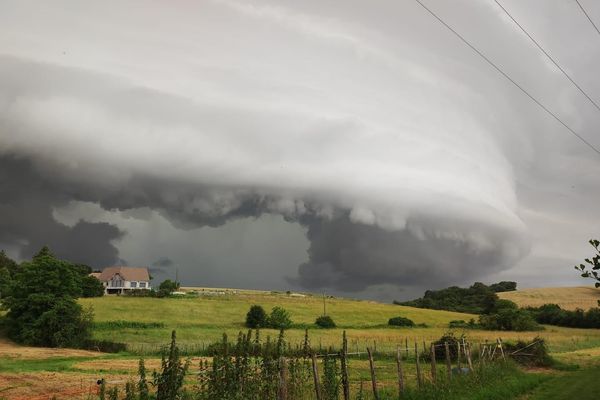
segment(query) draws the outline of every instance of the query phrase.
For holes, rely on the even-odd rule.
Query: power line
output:
[[[498,0],[494,0],[494,1],[528,37],[537,46],[539,50],[543,52],[550,61],[560,70],[579,91],[600,111],[600,106],[590,97],[552,57],[544,49],[528,32],[509,12]]]
[[[500,68],[456,31],[444,21],[435,13],[419,0],[415,0],[416,2],[449,30],[460,39],[460,40],[474,51],[502,75],[546,112],[567,129],[573,135],[599,155],[600,155],[600,150],[594,146],[565,123],[554,113],[551,111],[508,75]]]
[[[579,7],[585,15],[589,21],[595,29],[600,36],[600,31],[589,15],[579,1],[580,0],[575,0]]]

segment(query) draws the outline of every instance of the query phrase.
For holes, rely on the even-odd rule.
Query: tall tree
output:
[[[32,261],[22,263],[8,285],[6,296],[3,300],[5,307],[9,310],[6,316],[9,336],[16,341],[31,345],[58,347],[77,347],[89,338],[89,330],[91,322],[91,312],[84,312],[75,299],[81,295],[81,280],[79,275],[70,263],[56,258],[46,246],[33,257]]]

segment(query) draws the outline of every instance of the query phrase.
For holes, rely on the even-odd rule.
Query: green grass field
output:
[[[66,349],[41,349],[18,346],[0,339],[0,399],[47,398],[46,393],[60,393],[59,398],[81,398],[66,393],[80,393],[93,387],[98,376],[106,377],[108,381],[122,382],[135,374],[140,353],[144,354],[150,369],[159,367],[157,355],[163,345],[167,344],[172,330],[177,330],[178,343],[187,354],[199,353],[207,345],[221,339],[225,331],[234,341],[238,332],[247,330],[244,326],[245,316],[251,305],[260,304],[268,311],[275,306],[287,308],[295,325],[286,332],[286,340],[292,344],[301,342],[307,327],[313,348],[340,345],[343,330],[347,331],[350,351],[376,347],[378,352],[392,352],[408,340],[410,347],[437,339],[449,330],[449,321],[476,319],[475,315],[414,308],[374,302],[335,298],[326,298],[327,313],[338,323],[338,328],[327,330],[316,328],[313,320],[323,312],[323,300],[321,296],[296,297],[281,293],[249,291],[227,291],[225,295],[173,298],[140,298],[111,296],[78,300],[82,305],[92,307],[95,313],[93,334],[95,338],[128,344],[128,352],[116,354],[92,353]],[[454,331],[458,334],[464,333],[476,349],[479,342],[492,341],[499,337],[506,341],[519,339],[530,340],[539,335],[547,340],[553,356],[564,366],[581,365],[580,371],[564,371],[545,374],[506,370],[499,371],[501,378],[482,381],[465,381],[463,386],[452,389],[432,389],[431,393],[415,393],[413,398],[450,399],[510,399],[531,391],[531,399],[545,398],[544,391],[571,390],[570,379],[591,379],[585,370],[595,371],[600,362],[600,330],[571,329],[547,326],[545,330],[536,332],[503,332],[478,330]],[[380,388],[394,394],[397,374],[395,362],[391,357],[378,354],[376,358],[376,371]],[[365,355],[350,359],[350,377],[354,388],[370,379],[369,364]],[[425,326],[409,328],[388,327],[387,320],[397,316],[403,316]],[[406,379],[413,388],[416,381],[415,365],[412,360],[405,365]],[[260,335],[274,337],[279,333],[273,330],[263,330]],[[198,358],[194,358],[190,379],[197,373]],[[438,364],[438,375],[445,375],[444,365]]]
[[[285,333],[290,343],[300,343],[304,335],[304,329],[308,328],[313,346],[339,346],[343,329],[347,331],[351,348],[363,350],[368,346],[391,352],[408,338],[410,343],[435,340],[448,331],[448,323],[453,320],[477,319],[477,315],[414,308],[374,302],[335,298],[326,298],[327,312],[335,321],[339,328],[327,330],[317,328],[314,324],[315,318],[323,313],[323,301],[321,296],[292,297],[285,294],[252,292],[209,297],[187,298],[139,298],[110,296],[79,300],[82,305],[93,307],[97,327],[94,331],[94,338],[126,343],[131,351],[138,353],[156,352],[159,346],[168,342],[171,330],[177,330],[179,342],[183,348],[198,349],[220,339],[223,333],[235,338],[239,331],[245,331],[244,323],[246,314],[251,305],[260,304],[268,311],[275,306],[281,306],[288,310],[295,325]],[[496,332],[477,330],[468,330],[464,332],[473,342],[494,341],[498,336],[504,340],[531,339],[538,335],[546,338],[553,351],[559,352],[600,346],[600,330],[592,330],[549,327],[542,332]],[[408,317],[417,324],[425,324],[427,327],[399,328],[386,326],[388,319],[397,316]],[[160,322],[162,326],[148,329],[112,327],[111,321],[123,321],[153,323]],[[264,330],[263,335],[277,336],[277,331]]]

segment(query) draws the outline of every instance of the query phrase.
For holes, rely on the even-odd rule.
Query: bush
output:
[[[288,311],[283,308],[276,306],[272,310],[270,315],[267,320],[267,326],[274,329],[288,329],[292,324]]]
[[[471,318],[467,323],[463,320],[456,320],[450,321],[449,326],[449,328],[458,329],[456,328],[470,329],[474,329],[478,327],[474,319]]]
[[[393,326],[404,326],[411,327],[415,326],[414,322],[411,320],[407,318],[403,317],[395,317],[390,319],[389,318],[388,325]]]
[[[93,315],[91,310],[82,310],[82,308],[74,299],[68,298],[60,298],[49,311],[44,312],[30,328],[22,331],[20,336],[25,343],[36,345],[52,347],[82,347],[91,335],[91,327]]]
[[[316,319],[315,324],[321,328],[328,329],[335,328],[336,326],[335,322],[333,320],[330,316],[324,315],[325,316],[321,316]]]
[[[97,279],[97,278],[93,276],[88,275],[81,278],[82,297],[86,298],[93,297],[100,297],[104,295],[104,287],[101,281]]]
[[[569,327],[584,328],[600,328],[600,308],[592,308],[585,312],[583,310],[579,309],[573,311],[561,309],[557,304],[546,304],[536,308],[527,308],[528,311],[532,313],[533,316],[538,323]]]
[[[179,282],[176,282],[169,279],[164,280],[159,286],[159,291],[158,289],[157,297],[166,297],[170,295],[174,292],[178,290],[180,286]]]
[[[479,317],[479,323],[483,329],[492,330],[517,331],[534,331],[543,329],[533,318],[531,314],[527,311],[522,309],[517,309],[508,308],[499,310],[496,314],[483,315]]]
[[[267,316],[265,311],[262,306],[258,305],[253,305],[250,309],[246,316],[246,324],[245,322],[246,327],[254,329],[259,328],[265,327],[267,320]]]
[[[458,350],[458,342],[462,343],[464,336],[456,337],[453,332],[446,332],[441,338],[434,342],[433,342],[436,360],[445,360],[445,343],[448,343],[449,347],[449,354],[452,360],[454,360],[457,358]]]

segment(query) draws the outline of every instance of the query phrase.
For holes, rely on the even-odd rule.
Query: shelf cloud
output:
[[[0,206],[0,243],[18,246],[25,257],[47,241],[62,255],[100,267],[120,259],[115,243],[125,234],[117,225],[81,221],[71,228],[54,220],[53,210],[72,201],[94,202],[107,210],[151,209],[161,214],[180,230],[219,226],[235,219],[275,214],[304,227],[309,244],[307,259],[287,281],[309,289],[328,288],[355,292],[373,285],[444,284],[462,275],[477,278],[511,268],[531,251],[530,233],[520,215],[514,166],[531,156],[527,137],[511,122],[500,122],[497,112],[509,118],[517,112],[508,101],[483,102],[486,90],[497,87],[497,77],[454,61],[450,52],[429,47],[427,43],[392,39],[394,25],[383,16],[384,11],[398,12],[393,2],[381,2],[381,17],[350,13],[336,18],[324,8],[293,9],[292,5],[257,5],[232,1],[211,1],[169,7],[155,4],[136,14],[133,1],[118,16],[98,2],[89,9],[51,7],[43,17],[37,12],[19,28],[14,21],[22,21],[30,7],[20,2],[8,2],[14,18],[0,18],[0,33],[12,32],[11,41],[0,38],[0,159],[3,194]],[[78,23],[81,34],[75,37],[64,30],[67,22]],[[162,30],[153,29],[158,20]]]

